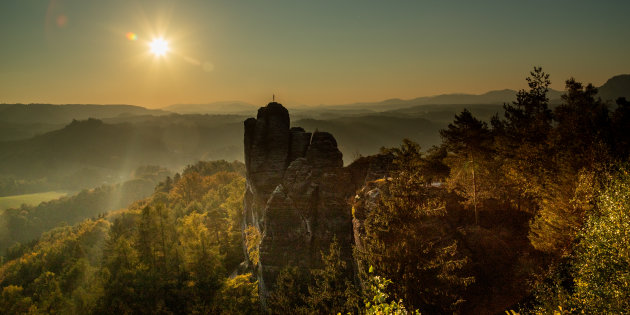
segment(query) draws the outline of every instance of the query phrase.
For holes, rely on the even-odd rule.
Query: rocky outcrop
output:
[[[260,109],[256,118],[250,118],[245,121],[245,157],[247,173],[247,181],[244,210],[244,228],[250,225],[256,227],[263,237],[259,247],[259,264],[251,267],[257,272],[261,297],[265,297],[273,287],[278,273],[287,265],[297,266],[301,268],[317,268],[321,263],[321,251],[326,251],[333,239],[337,239],[341,250],[341,258],[352,264],[353,227],[350,202],[359,188],[367,181],[385,176],[392,157],[382,156],[363,158],[348,167],[344,167],[341,153],[333,136],[329,133],[316,131],[312,134],[299,127],[290,128],[290,119],[287,109],[280,104],[273,102]]]
[[[370,213],[376,210],[381,204],[381,197],[383,194],[383,189],[386,183],[386,179],[375,180],[367,182],[365,186],[358,191],[354,198],[354,201],[352,205],[353,223],[353,236],[355,245],[359,251],[363,251],[365,248],[362,241],[365,234],[365,221]],[[360,261],[356,262],[360,264]]]

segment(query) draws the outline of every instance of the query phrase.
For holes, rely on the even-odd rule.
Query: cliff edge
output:
[[[342,259],[353,265],[352,253],[353,235],[352,215],[350,201],[366,181],[384,176],[392,159],[385,156],[361,158],[347,167],[343,166],[342,154],[338,148],[336,139],[330,133],[317,131],[310,133],[299,127],[291,128],[288,110],[278,103],[272,102],[258,110],[257,117],[244,120],[244,143],[247,181],[244,205],[244,229],[252,225],[261,233],[258,265],[248,264],[257,275],[262,301],[272,291],[278,274],[286,266],[295,266],[306,269],[318,268],[321,264],[321,251],[326,251],[334,238],[339,243]]]

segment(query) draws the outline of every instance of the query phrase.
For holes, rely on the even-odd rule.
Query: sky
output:
[[[280,102],[290,105],[342,104],[399,98],[404,99],[449,93],[480,94],[491,90],[526,88],[525,78],[534,66],[540,66],[551,75],[552,87],[561,90],[569,77],[598,86],[614,75],[630,73],[630,1],[535,0],[459,1],[293,0],[213,0],[147,1],[121,0],[96,1],[74,0],[1,0],[0,5],[0,103],[109,104],[129,104],[158,108],[173,104],[240,100],[258,105],[266,105],[274,93]],[[151,53],[150,43],[158,37],[168,42],[169,49],[162,57]]]

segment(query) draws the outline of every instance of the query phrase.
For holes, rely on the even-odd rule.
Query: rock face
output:
[[[289,112],[280,104],[273,102],[259,109],[257,117],[245,120],[245,156],[247,175],[244,214],[244,228],[250,225],[256,227],[263,237],[259,247],[260,258],[258,266],[252,266],[257,273],[262,301],[273,288],[278,273],[287,265],[303,268],[316,268],[321,265],[321,251],[327,251],[332,240],[337,238],[341,251],[341,258],[352,266],[353,227],[350,201],[366,181],[385,176],[392,157],[382,156],[363,158],[347,167],[343,167],[342,155],[333,136],[329,133],[316,131],[311,134],[298,127],[290,128]]]

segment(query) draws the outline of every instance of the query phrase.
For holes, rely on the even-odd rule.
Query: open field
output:
[[[51,191],[47,192],[28,194],[10,196],[0,197],[0,212],[6,209],[11,208],[19,207],[23,204],[32,205],[37,205],[42,202],[51,200],[59,198],[67,195],[66,192]]]

